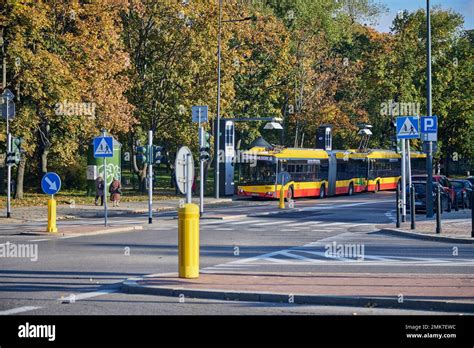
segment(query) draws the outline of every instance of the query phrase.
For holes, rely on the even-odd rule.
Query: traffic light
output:
[[[211,136],[210,133],[206,132],[203,133],[203,137],[204,138],[200,139],[200,160],[203,161],[208,161],[210,158],[210,153],[209,155],[210,147],[210,140]]]
[[[22,147],[23,142],[24,142],[23,138],[19,137],[16,137],[12,138],[12,143],[11,152],[7,152],[7,156],[6,161],[8,166],[17,165],[19,164],[21,158],[21,154],[25,151]]]
[[[153,148],[153,164],[159,164],[163,162],[164,160],[164,147],[162,146],[158,146],[154,145]]]
[[[149,163],[149,155],[148,146],[138,146],[137,149],[137,160],[141,161],[139,162],[144,162]]]

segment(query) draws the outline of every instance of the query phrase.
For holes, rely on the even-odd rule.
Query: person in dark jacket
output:
[[[121,184],[119,180],[115,178],[114,178],[112,182],[109,187],[110,199],[113,203],[113,207],[118,207],[121,198],[122,190]]]
[[[102,177],[100,176],[98,176],[95,181],[95,187],[96,191],[95,200],[95,204],[97,207],[99,198],[100,198],[101,206],[103,206],[104,202],[104,181]]]

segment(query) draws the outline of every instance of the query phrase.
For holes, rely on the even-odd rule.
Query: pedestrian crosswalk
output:
[[[312,220],[285,220],[268,218],[264,219],[238,220],[215,220],[201,221],[200,224],[203,229],[210,228],[222,230],[241,230],[247,228],[266,228],[274,226],[281,230],[302,230],[306,229],[331,232],[333,231],[346,230],[353,227],[364,226],[374,226],[371,224],[343,222],[336,222]]]
[[[458,255],[449,253],[450,248],[442,248],[438,250],[433,250],[425,257],[421,256],[419,251],[411,251],[406,249],[405,242],[401,241],[401,245],[389,247],[392,242],[384,236],[374,236],[370,234],[346,232],[300,246],[275,251],[214,266],[205,268],[204,272],[237,272],[255,270],[259,267],[272,266],[389,266],[425,267],[434,266],[440,267],[447,266],[474,266],[474,252],[466,254],[462,257]],[[341,253],[332,251],[341,248]],[[358,254],[353,252],[359,250]],[[342,225],[355,225],[347,224]]]

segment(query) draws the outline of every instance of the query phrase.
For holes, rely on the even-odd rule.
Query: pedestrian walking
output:
[[[177,181],[175,168],[173,166],[172,169],[171,178],[172,188],[174,185],[175,191],[176,196],[179,192]]]
[[[117,179],[115,177],[109,187],[110,199],[113,203],[113,207],[118,207],[120,202],[122,191],[121,182]]]
[[[95,181],[95,188],[96,192],[95,199],[95,204],[97,207],[99,198],[100,198],[100,202],[102,207],[104,203],[104,188],[105,184],[103,178],[100,176],[98,176]]]

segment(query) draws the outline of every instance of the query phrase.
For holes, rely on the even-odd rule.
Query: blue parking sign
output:
[[[437,116],[427,116],[421,118],[421,132],[424,133],[437,133]]]

